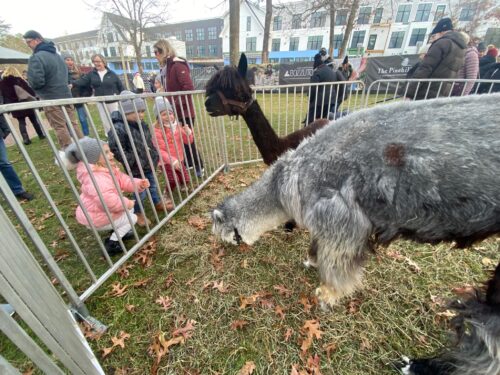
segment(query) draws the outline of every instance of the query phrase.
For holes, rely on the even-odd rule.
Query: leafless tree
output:
[[[267,64],[269,60],[269,46],[270,32],[273,9],[272,0],[266,0],[266,10],[264,26],[263,46],[262,51],[262,63]]]
[[[359,6],[360,0],[352,0],[348,19],[341,46],[339,53],[339,57],[341,58],[344,56],[347,46],[348,41],[353,28],[356,15],[359,9]]]
[[[143,44],[146,39],[146,29],[151,26],[165,23],[168,12],[168,2],[160,0],[102,0],[95,4],[95,9],[120,17],[112,20],[113,24],[123,41],[133,46],[139,71],[143,73],[142,58],[142,48]]]
[[[5,21],[1,19],[0,20],[0,37],[2,37],[7,34],[11,27],[9,24],[5,23]]]
[[[237,65],[239,58],[239,44],[240,22],[240,0],[229,0],[229,14],[230,18],[229,32],[230,35],[229,40],[229,44],[230,52],[229,50],[230,64],[233,65]]]

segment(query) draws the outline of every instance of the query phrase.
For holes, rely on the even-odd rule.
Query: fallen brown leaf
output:
[[[194,326],[197,322],[189,318],[186,323],[184,327],[179,328],[175,330],[172,334],[173,337],[178,337],[176,336],[182,335],[184,339],[191,337],[195,328]]]
[[[247,362],[246,362],[244,366],[238,371],[238,375],[251,375],[254,371],[256,367],[254,363],[255,362],[249,361]]]
[[[165,282],[165,287],[168,288],[174,283],[174,277],[172,273],[168,274],[166,278],[164,284]]]
[[[112,337],[111,339],[113,343],[113,347],[115,346],[119,346],[123,349],[125,346],[125,340],[130,338],[130,334],[129,334],[124,331],[120,331],[119,335],[116,337]]]
[[[274,310],[274,311],[280,318],[282,321],[285,317],[285,314],[283,308],[280,306],[276,306]]]
[[[117,274],[122,278],[128,278],[130,274],[129,270],[135,267],[134,266],[133,264],[124,264],[124,265],[120,267],[117,271]]]
[[[236,320],[231,323],[230,328],[231,330],[235,330],[242,329],[244,326],[248,324],[248,322],[244,320]]]
[[[320,327],[320,323],[316,320],[306,320],[304,326],[303,324],[302,330],[307,336],[312,337],[317,339],[321,339],[321,336],[323,332],[319,329]]]
[[[167,297],[160,296],[155,302],[161,306],[164,311],[166,311],[171,308],[173,301],[170,297],[166,296]]]
[[[134,287],[141,287],[146,285],[151,281],[152,277],[148,277],[150,278],[145,278],[137,281],[131,284]]]
[[[286,332],[285,333],[284,338],[285,342],[288,342],[293,333],[293,330],[291,328],[287,328]]]
[[[287,298],[291,296],[292,293],[293,292],[282,285],[276,285],[275,284],[274,289],[277,290],[280,295],[287,297]]]
[[[120,297],[126,294],[127,292],[128,285],[122,286],[121,283],[114,283],[111,285],[112,289],[108,295],[112,297]]]
[[[135,310],[135,308],[136,306],[132,304],[126,304],[125,307],[126,310],[130,312],[136,311]]]
[[[333,343],[325,344],[323,347],[323,348],[325,351],[328,359],[330,359],[331,355],[331,353],[337,349],[337,344],[332,342]]]
[[[204,230],[207,226],[209,221],[208,218],[206,218],[199,216],[195,215],[188,218],[188,224],[195,228],[199,230]]]

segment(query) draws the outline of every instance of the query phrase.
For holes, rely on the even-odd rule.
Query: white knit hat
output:
[[[161,97],[156,97],[154,106],[153,111],[156,118],[158,118],[161,113],[162,112],[166,110],[171,111],[173,111],[172,107],[167,98]]]
[[[124,114],[133,113],[137,110],[138,111],[145,111],[146,107],[145,103],[143,99],[139,97],[136,97],[138,98],[121,100],[120,102],[123,108]],[[130,91],[125,90],[120,93],[120,95],[134,95],[134,93]]]
[[[96,164],[102,154],[101,149],[102,145],[106,143],[105,142],[89,137],[84,137],[78,141],[80,147],[82,152],[81,153],[76,144],[77,143],[73,143],[68,146],[65,151],[65,156],[71,164],[76,164],[83,160],[82,151],[85,156],[89,164]],[[68,165],[68,163],[65,164]]]

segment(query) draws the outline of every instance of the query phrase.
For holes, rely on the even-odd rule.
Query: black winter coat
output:
[[[143,171],[148,172],[156,169],[159,159],[158,153],[153,144],[150,130],[148,126],[145,122],[141,123],[142,128],[146,142],[144,144],[138,122],[128,122],[128,128],[130,129],[131,139],[128,135],[124,121],[120,112],[113,112],[111,116],[116,133],[130,168],[134,177],[141,177],[139,165]],[[110,149],[113,153],[115,158],[126,168],[124,160],[121,155],[117,140],[111,129],[108,134],[108,142]],[[132,141],[134,143],[139,160],[136,160],[132,145]],[[154,165],[149,164],[148,152]]]
[[[486,79],[485,76],[487,72],[491,69],[496,62],[496,59],[492,56],[486,55],[479,59],[479,78],[482,79]]]
[[[104,76],[102,81],[96,69],[93,70],[76,81],[72,81],[73,85],[90,88],[94,91],[94,96],[100,96],[119,95],[124,89],[123,85],[119,77],[112,71],[108,69]]]
[[[345,97],[345,84],[344,84],[338,86],[336,85],[312,86],[309,99],[309,123],[319,118],[328,118],[328,113],[331,111],[336,111],[344,99]],[[323,64],[316,68],[310,80],[311,83],[335,82],[346,81],[346,78],[340,70],[335,70],[324,64]],[[339,90],[338,97],[337,96],[337,86]]]
[[[28,84],[25,80],[19,77],[11,76],[7,76],[0,81],[0,91],[3,97],[4,104],[9,104],[16,103],[20,102],[15,91],[14,86],[15,85],[19,86],[25,90],[33,96],[36,96],[35,92]],[[15,111],[11,114],[17,119],[24,118],[32,114],[33,110],[31,109]]]
[[[481,83],[478,89],[478,93],[489,93],[491,88],[491,92],[500,92],[500,68],[500,63],[494,63],[494,64],[487,65],[491,68],[485,73],[483,78],[481,79],[495,80],[499,81],[499,83]]]
[[[459,70],[463,66],[464,62],[467,45],[459,32],[450,31],[434,42],[433,42],[424,58],[413,74],[412,78],[417,79],[449,79],[456,78]],[[452,82],[444,83],[436,83],[431,84],[429,89],[429,83],[410,83],[407,92],[406,97],[414,99],[434,98],[438,96],[449,96],[450,91],[452,86]]]

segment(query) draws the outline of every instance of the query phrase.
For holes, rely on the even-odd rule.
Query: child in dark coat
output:
[[[159,159],[158,153],[153,144],[150,130],[148,125],[143,121],[146,109],[145,101],[138,97],[133,99],[127,99],[120,102],[126,119],[123,119],[121,112],[113,112],[111,115],[113,126],[116,132],[116,137],[112,128],[108,134],[108,140],[109,146],[115,157],[127,170],[127,163],[134,178],[147,178],[150,184],[149,191],[154,204],[157,211],[165,211],[165,207],[158,193],[154,172],[158,163]],[[134,208],[134,212],[137,216],[137,223],[140,227],[150,223],[141,210],[137,198]],[[142,202],[147,194],[145,190],[138,195]],[[134,95],[131,91],[122,91],[119,95]],[[137,154],[137,158],[135,157],[134,147]],[[119,144],[124,152],[120,151]]]

